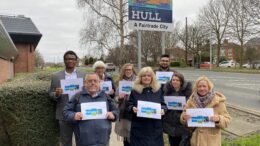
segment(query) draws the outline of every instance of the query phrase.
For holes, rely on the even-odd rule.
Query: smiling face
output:
[[[151,84],[152,80],[152,74],[148,72],[144,73],[141,77],[141,83],[145,86],[147,86]]]
[[[71,69],[75,67],[77,62],[77,57],[76,56],[71,54],[67,54],[64,59],[64,62],[67,69]]]
[[[197,91],[200,96],[205,96],[209,91],[209,87],[207,81],[203,80],[202,80],[198,82],[198,89],[197,90],[199,91]]]
[[[124,73],[126,77],[130,78],[133,74],[133,67],[132,66],[128,66],[125,68],[125,72]]]
[[[99,78],[97,74],[91,74],[87,75],[87,76],[84,83],[86,90],[92,95],[99,91],[100,89],[100,82]]]
[[[161,58],[159,63],[162,68],[168,68],[170,64],[170,58],[166,57],[163,57]]]
[[[172,81],[172,86],[177,90],[179,90],[181,85],[181,81],[180,80],[177,76],[173,76]]]
[[[97,67],[95,70],[96,74],[97,73],[101,78],[105,72],[105,68],[103,67]]]

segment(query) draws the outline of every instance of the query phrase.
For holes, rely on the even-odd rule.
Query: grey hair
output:
[[[96,61],[93,66],[93,69],[96,69],[98,67],[104,67],[106,70],[106,65],[103,61],[99,60],[100,61]]]

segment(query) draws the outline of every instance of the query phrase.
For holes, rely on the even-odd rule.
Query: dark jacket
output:
[[[113,80],[112,77],[111,77],[107,74],[105,73],[104,81],[111,81],[112,85],[112,89],[114,90],[114,93],[110,95],[108,95],[112,98],[116,97],[115,96],[116,88]]]
[[[182,112],[183,111],[177,110],[168,110],[166,113],[166,114],[163,119],[163,131],[169,135],[173,137],[180,137],[188,132],[188,130],[185,126],[181,124],[180,120],[180,116]],[[167,82],[164,87],[164,96],[185,96],[187,101],[190,96],[192,92],[192,84],[193,83],[184,81],[184,83],[181,89],[177,92],[176,92],[174,88],[170,82]]]
[[[165,103],[162,95],[161,90],[157,89],[159,90],[153,93],[152,88],[148,87],[143,89],[142,93],[138,93],[137,91],[133,90],[131,92],[129,100],[127,104],[127,110],[133,114],[132,119],[131,129],[130,136],[131,146],[162,146],[164,145],[163,138],[163,133],[162,120],[157,119],[153,119],[138,117],[137,116],[132,110],[133,107],[137,107],[137,100],[144,101],[159,103],[162,105],[162,109],[166,109]]]
[[[65,70],[61,71],[60,71],[53,74],[51,80],[51,85],[49,90],[49,94],[51,98],[55,101],[56,101],[56,119],[61,120],[63,120],[63,114],[62,116],[63,109],[65,105],[68,101],[68,94],[63,94],[60,96],[55,96],[55,92],[56,88],[60,88],[61,86],[60,81],[64,79],[65,79]],[[77,78],[83,78],[83,81],[85,77],[85,73],[77,70],[76,72],[77,76]]]
[[[76,112],[81,112],[81,103],[95,102],[99,102],[104,101],[107,103],[107,111],[109,111],[113,113],[116,118],[118,118],[118,112],[110,97],[106,95],[102,90],[97,97],[94,97],[94,98],[89,95],[86,90],[83,90],[82,92],[75,95],[66,105],[63,112],[64,118],[67,121],[76,123],[75,124],[75,134],[77,141],[77,145],[84,146],[105,146],[108,144],[110,136],[111,130],[111,121],[107,119],[85,120],[79,121],[75,121],[74,118]]]

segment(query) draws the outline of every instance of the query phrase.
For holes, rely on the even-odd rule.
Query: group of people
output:
[[[75,68],[78,57],[73,51],[67,51],[64,55],[65,70],[55,73],[52,78],[50,92],[51,97],[57,102],[56,109],[56,118],[59,122],[60,130],[60,134],[62,146],[72,146],[72,136],[74,132],[77,146],[108,146],[111,132],[111,122],[115,122],[115,133],[122,137],[124,146],[164,146],[163,133],[167,134],[171,146],[179,146],[184,140],[188,140],[192,146],[221,146],[221,128],[226,128],[230,122],[230,117],[226,109],[225,100],[225,96],[219,92],[214,91],[213,84],[207,77],[203,76],[199,77],[195,82],[193,86],[191,82],[185,80],[184,76],[175,70],[170,69],[170,59],[168,55],[162,55],[159,62],[160,66],[158,70],[154,70],[150,67],[144,67],[137,74],[134,68],[133,64],[127,63],[122,66],[118,79],[117,84],[121,81],[133,81],[133,86],[130,94],[119,93],[119,88],[116,88],[115,84],[112,78],[107,75],[105,71],[106,67],[103,61],[96,61],[93,66],[94,72],[86,75]],[[192,116],[187,114],[186,110],[193,108],[213,108],[214,115],[208,118],[210,121],[215,123],[215,127],[200,127],[192,128],[187,126],[187,122]],[[82,120],[83,117],[81,109],[81,103],[105,102],[107,108],[106,119]],[[143,101],[156,103],[161,105],[161,119],[147,118],[137,116],[138,108],[138,101]],[[63,93],[60,82],[63,79],[74,79],[77,78],[84,78],[84,86],[82,90],[71,98],[68,98],[68,95]],[[173,110],[167,109],[164,98],[166,96],[184,96],[187,102],[182,110]],[[161,84],[156,77],[156,71],[173,72],[172,79],[165,84]],[[112,89],[106,93],[100,89],[100,84],[103,81],[111,81],[112,85]],[[183,139],[189,135],[191,139]]]

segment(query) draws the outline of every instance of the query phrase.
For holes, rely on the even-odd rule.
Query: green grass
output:
[[[225,140],[222,141],[222,146],[260,146],[260,134],[255,134],[257,135],[253,135],[249,137],[236,139],[236,140],[229,141]],[[170,146],[168,141],[168,137],[165,133],[164,136],[164,142],[165,146]]]
[[[255,134],[257,135],[253,135],[249,137],[244,138],[240,138],[232,141],[224,141],[222,142],[222,146],[260,146],[260,134]]]

